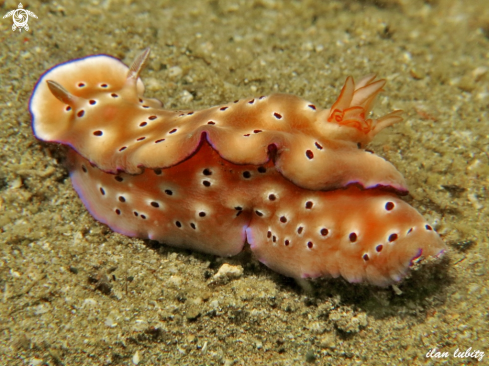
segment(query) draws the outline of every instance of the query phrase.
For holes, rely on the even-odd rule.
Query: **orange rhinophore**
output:
[[[30,102],[33,130],[38,139],[69,145],[68,162],[73,185],[87,208],[96,219],[125,235],[157,240],[173,246],[188,248],[223,256],[238,254],[247,241],[259,260],[280,273],[296,278],[343,277],[352,282],[367,282],[383,286],[402,280],[415,259],[441,255],[446,248],[438,235],[416,210],[400,199],[397,194],[407,194],[406,182],[395,167],[382,158],[362,149],[382,129],[402,120],[399,110],[377,119],[368,118],[375,98],[385,84],[384,80],[375,81],[373,75],[365,77],[357,85],[348,77],[339,97],[330,109],[323,109],[294,95],[278,94],[244,99],[203,110],[170,111],[163,109],[159,100],[143,98],[144,87],[139,75],[150,55],[147,48],[129,68],[119,60],[105,55],[95,55],[61,64],[47,71],[37,83]]]

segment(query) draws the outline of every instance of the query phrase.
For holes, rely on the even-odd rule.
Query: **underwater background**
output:
[[[433,0],[295,1],[264,0],[96,1],[25,1],[22,6],[37,15],[28,17],[29,30],[12,30],[12,16],[0,19],[0,359],[1,365],[390,365],[479,364],[474,351],[489,353],[488,195],[489,175],[489,8],[484,1]],[[200,109],[242,98],[279,92],[292,93],[327,108],[334,102],[347,76],[358,78],[370,73],[389,80],[373,111],[378,116],[402,108],[406,120],[383,131],[369,147],[395,165],[404,174],[411,191],[406,198],[436,229],[450,249],[441,261],[419,265],[400,285],[384,289],[331,278],[312,282],[309,290],[263,266],[247,251],[229,259],[173,248],[151,241],[125,237],[92,219],[75,192],[63,164],[64,148],[39,142],[32,134],[28,104],[32,90],[41,73],[59,63],[93,54],[110,54],[129,64],[144,47],[151,47],[151,60],[142,74],[147,96],[160,99],[169,109]],[[237,277],[216,279],[214,275],[225,262],[244,269]],[[16,1],[0,1],[1,17],[20,6]],[[449,356],[435,357],[434,349]]]

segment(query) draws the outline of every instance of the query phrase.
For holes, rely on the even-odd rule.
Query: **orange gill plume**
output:
[[[356,85],[352,77],[347,78],[339,96],[329,111],[326,121],[348,129],[340,129],[336,137],[343,138],[355,142],[363,147],[371,141],[382,129],[398,122],[402,121],[402,110],[396,110],[388,114],[377,119],[368,118],[374,104],[376,98],[386,83],[384,79],[375,81],[376,75],[373,74],[363,77]]]
[[[160,101],[143,97],[144,86],[139,76],[150,55],[147,48],[129,67],[111,56],[97,55],[67,62],[49,70],[38,80],[30,101],[33,131],[38,139],[69,145],[68,164],[73,185],[86,207],[97,220],[126,235],[157,240],[172,245],[224,256],[238,254],[247,241],[259,260],[278,272],[297,278],[314,278],[324,276],[342,276],[352,282],[366,282],[383,286],[398,281],[407,273],[412,261],[420,257],[437,257],[445,250],[444,243],[417,211],[396,196],[407,193],[406,183],[395,167],[380,157],[357,147],[368,142],[382,129],[402,120],[399,110],[377,119],[367,119],[376,97],[385,84],[384,80],[375,81],[373,75],[364,78],[355,86],[353,79],[349,77],[332,109],[323,109],[294,95],[280,94],[248,98],[198,111],[172,111],[163,109]]]

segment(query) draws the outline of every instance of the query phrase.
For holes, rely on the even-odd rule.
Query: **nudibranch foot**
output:
[[[93,216],[116,231],[126,235],[157,240],[171,245],[223,256],[235,255],[241,251],[246,241],[259,260],[279,273],[296,278],[337,277],[341,275],[351,282],[364,282],[385,286],[405,276],[414,258],[422,251],[424,256],[434,256],[445,248],[439,237],[417,211],[393,194],[377,189],[363,190],[354,186],[327,192],[305,190],[286,180],[275,168],[271,161],[261,166],[232,164],[222,159],[208,143],[203,143],[196,154],[179,165],[166,169],[146,170],[140,175],[121,173],[115,175],[99,170],[74,151],[69,152],[70,174],[74,187]]]

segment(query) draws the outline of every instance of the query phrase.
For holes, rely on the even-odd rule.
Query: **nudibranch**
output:
[[[177,247],[187,248],[222,256],[238,254],[247,242],[259,261],[278,272],[295,278],[342,277],[351,282],[367,282],[383,287],[401,280],[415,261],[424,257],[438,257],[446,247],[438,235],[416,210],[397,196],[407,193],[406,181],[393,165],[364,148],[382,129],[402,120],[400,111],[395,111],[377,119],[368,118],[374,102],[386,82],[371,75],[356,83],[348,76],[339,97],[330,109],[323,109],[294,95],[278,94],[244,99],[203,110],[166,111],[158,100],[143,97],[144,87],[139,75],[149,57],[148,48],[128,67],[118,59],[105,55],[95,55],[61,64],[47,71],[38,81],[30,101],[33,131],[37,139],[69,145],[67,160],[73,185],[92,216],[115,231],[129,236],[153,239]]]

